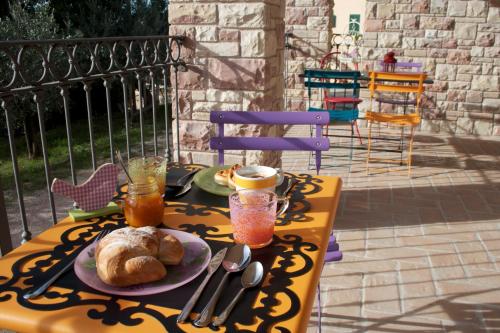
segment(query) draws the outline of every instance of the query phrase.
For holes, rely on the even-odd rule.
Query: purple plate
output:
[[[167,265],[167,276],[159,281],[127,287],[114,287],[106,284],[97,276],[95,258],[89,256],[90,251],[94,248],[96,244],[91,244],[80,253],[77,258],[74,265],[75,273],[82,282],[95,289],[110,294],[128,296],[135,296],[155,294],[171,290],[179,287],[189,282],[194,279],[205,270],[209,263],[211,258],[211,250],[207,243],[202,239],[189,233],[168,229],[160,229],[162,232],[170,234],[178,239],[183,245],[185,252],[182,262],[178,265]]]

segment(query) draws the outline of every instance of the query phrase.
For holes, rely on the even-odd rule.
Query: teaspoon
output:
[[[120,152],[119,150],[115,150],[116,158],[117,156],[118,161],[126,175],[131,185],[132,184],[133,184],[132,178],[131,177],[127,170],[127,168],[124,163]]]
[[[245,289],[253,287],[259,284],[262,279],[263,275],[263,265],[257,261],[250,264],[245,270],[242,276],[241,280],[242,288],[238,292],[236,296],[221,314],[213,320],[213,325],[217,327],[223,324],[226,320],[233,309],[241,297]]]
[[[212,316],[221,293],[224,288],[231,273],[238,272],[246,268],[250,262],[251,258],[251,250],[247,245],[237,244],[228,251],[223,261],[222,265],[226,271],[224,276],[215,292],[203,310],[194,323],[195,326],[200,327],[206,327],[212,319]]]

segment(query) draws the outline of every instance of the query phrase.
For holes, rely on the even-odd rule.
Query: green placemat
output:
[[[210,193],[222,196],[228,196],[233,190],[228,187],[217,184],[214,180],[214,176],[219,170],[226,169],[230,168],[232,166],[218,166],[214,167],[208,168],[198,171],[194,177],[194,181],[197,186],[202,189]]]
[[[73,221],[80,221],[91,218],[95,217],[108,215],[110,214],[121,213],[122,209],[115,203],[114,202],[110,202],[106,207],[93,211],[87,212],[80,209],[73,209],[69,211],[69,214]]]

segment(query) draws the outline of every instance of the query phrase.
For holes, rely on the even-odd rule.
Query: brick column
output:
[[[181,158],[182,162],[216,164],[216,153],[209,150],[208,140],[215,132],[215,127],[209,123],[209,112],[213,110],[241,110],[245,111],[274,110],[283,110],[283,58],[284,4],[278,0],[272,0],[250,2],[218,1],[191,2],[171,0],[169,6],[170,34],[182,34],[187,37],[184,45],[183,56],[188,64],[189,72],[179,73],[179,97]],[[267,152],[232,152],[226,155],[226,163],[278,165],[280,154]],[[270,132],[269,128],[258,126],[227,126],[226,134],[263,136],[279,134]]]

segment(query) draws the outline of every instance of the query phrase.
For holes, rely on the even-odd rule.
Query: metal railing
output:
[[[113,118],[111,95],[111,83],[121,82],[123,98],[123,110],[127,157],[131,156],[131,145],[129,131],[129,118],[128,114],[130,97],[129,85],[133,85],[133,101],[135,105],[137,89],[139,97],[138,108],[142,157],[146,154],[143,115],[145,107],[145,86],[149,86],[153,124],[153,139],[154,154],[158,155],[159,146],[156,120],[159,106],[157,102],[162,85],[165,117],[165,130],[164,155],[170,160],[172,148],[168,138],[171,131],[168,103],[169,77],[172,71],[172,80],[178,81],[177,71],[185,71],[186,67],[181,58],[183,36],[146,36],[142,37],[123,37],[28,41],[0,41],[0,61],[8,76],[0,77],[0,100],[5,116],[5,123],[12,162],[14,182],[22,227],[22,242],[31,239],[31,233],[28,227],[17,155],[13,121],[18,111],[15,104],[17,99],[32,97],[35,106],[48,195],[53,223],[57,223],[54,200],[50,187],[52,179],[48,155],[48,143],[46,138],[44,97],[49,94],[59,93],[64,111],[70,173],[73,184],[77,184],[76,170],[72,138],[70,100],[70,89],[82,87],[85,94],[92,168],[96,170],[97,162],[94,136],[92,87],[99,81],[104,85],[106,102],[110,160],[114,163]],[[12,245],[3,196],[0,184],[0,249],[3,255],[11,250]],[[176,87],[172,99],[176,106],[178,120],[178,95]],[[177,160],[179,160],[179,141],[177,140]]]

